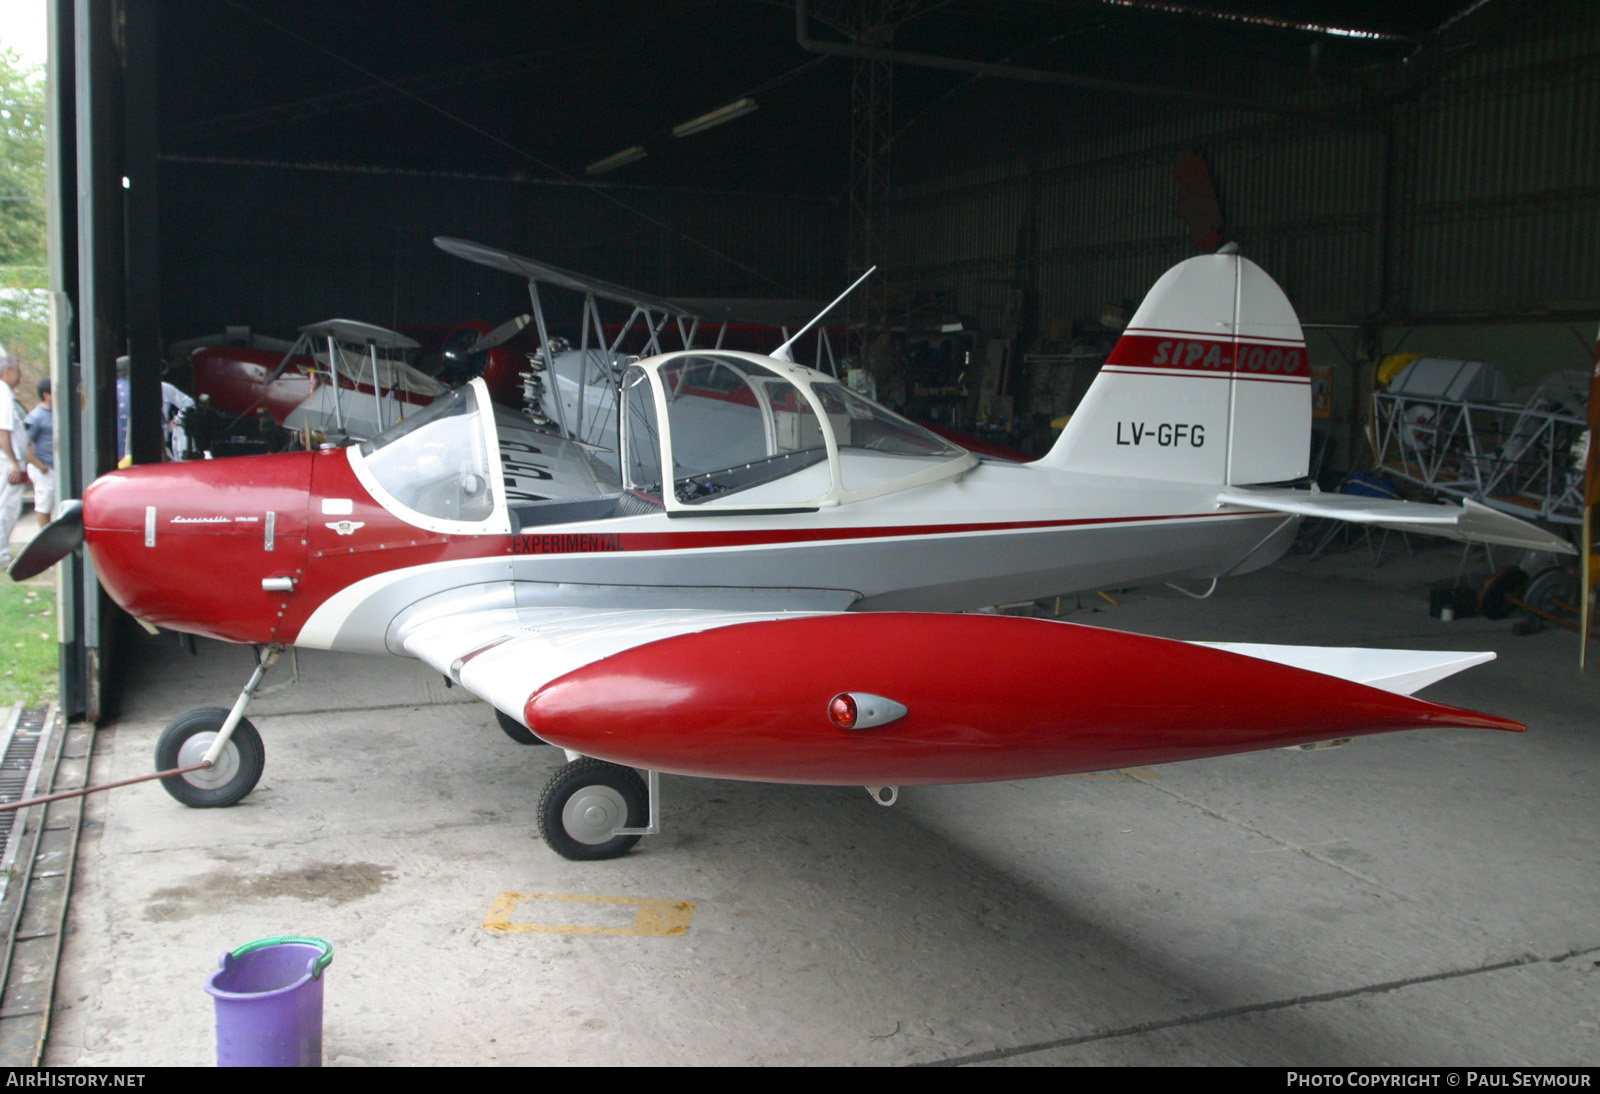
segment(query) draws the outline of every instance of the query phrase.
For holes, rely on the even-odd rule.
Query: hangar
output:
[[[670,299],[829,299],[871,264],[881,271],[839,321],[851,363],[904,415],[1039,455],[1164,269],[1230,242],[1273,275],[1299,314],[1318,390],[1314,461],[1325,488],[1374,470],[1416,497],[1478,489],[1420,459],[1419,435],[1490,428],[1454,404],[1501,401],[1594,359],[1600,18],[1581,3],[1171,4],[1139,0],[588,3],[383,6],[85,0],[52,3],[57,386],[85,391],[59,415],[65,497],[117,462],[115,358],[129,356],[129,450],[135,464],[160,461],[161,384],[177,344],[221,331],[282,337],[334,315],[389,327],[497,323],[527,308],[524,285],[440,252],[435,237],[465,238]],[[1071,779],[928,789],[885,813],[857,792],[668,779],[666,833],[604,867],[560,861],[527,837],[533,795],[554,749],[514,750],[475,705],[412,665],[306,654],[297,687],[254,708],[276,759],[266,785],[233,811],[184,812],[150,784],[89,799],[72,861],[54,1009],[6,1005],[38,1028],[47,1064],[207,1063],[206,999],[166,974],[254,936],[334,934],[360,993],[330,1003],[329,1059],[351,1063],[1580,1063],[1592,1058],[1592,832],[1592,689],[1562,628],[1519,637],[1483,615],[1448,626],[1428,613],[1430,586],[1517,563],[1539,572],[1559,560],[1424,551],[1372,568],[1366,540],[1338,556],[1319,538],[1303,558],[1192,603],[1165,589],[1078,589],[1037,610],[1176,637],[1497,650],[1500,660],[1439,688],[1446,701],[1528,721],[1529,736],[1405,734],[1313,756],[1272,753]],[[159,726],[186,707],[228,701],[249,653],[206,642],[195,655],[127,629],[81,561],[65,560],[62,710],[80,720],[66,747],[94,783],[144,773]],[[1379,376],[1396,355],[1494,368],[1504,389],[1420,391],[1386,443]],[[1524,402],[1562,453],[1582,430],[1570,407]],[[693,909],[681,932],[652,936],[630,910],[652,900]],[[1534,496],[1530,516],[1562,531],[1561,482]]]

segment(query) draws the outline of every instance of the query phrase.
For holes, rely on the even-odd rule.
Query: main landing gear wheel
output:
[[[548,743],[536,735],[519,721],[496,708],[495,713],[499,725],[503,732],[512,740],[522,745],[544,745]]]
[[[264,769],[264,747],[258,732],[248,720],[241,719],[213,767],[166,777],[160,781],[169,794],[178,801],[193,808],[207,808],[231,806],[246,797],[256,785]],[[204,707],[190,710],[169,724],[158,740],[155,756],[158,771],[187,766],[201,761],[215,740],[230,712],[228,708]]]
[[[611,834],[619,827],[644,827],[648,814],[648,792],[643,778],[631,768],[591,758],[581,758],[562,767],[543,788],[538,809],[539,831],[546,844],[561,857],[577,861],[595,861],[619,857],[638,843],[639,835],[618,836]]]

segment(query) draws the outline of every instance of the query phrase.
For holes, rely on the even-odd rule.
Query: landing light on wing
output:
[[[881,696],[868,693],[843,692],[833,697],[828,704],[828,717],[836,727],[847,730],[872,728],[888,724],[905,716],[909,709],[904,705]]]

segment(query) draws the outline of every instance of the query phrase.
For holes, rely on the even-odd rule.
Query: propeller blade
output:
[[[36,535],[9,565],[8,574],[15,581],[23,581],[43,572],[67,555],[78,549],[84,541],[84,527],[81,501],[70,500],[62,503],[56,518]]]
[[[474,343],[471,350],[472,353],[483,353],[498,347],[517,335],[532,321],[532,314],[521,314],[506,321],[485,334]]]

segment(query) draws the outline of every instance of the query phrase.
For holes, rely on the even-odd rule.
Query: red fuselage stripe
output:
[[[1103,372],[1144,375],[1157,375],[1170,378],[1243,380],[1255,382],[1282,383],[1310,385],[1310,377],[1273,377],[1250,373],[1226,372],[1172,371],[1157,367],[1117,366],[1108,364],[1102,368]]]

